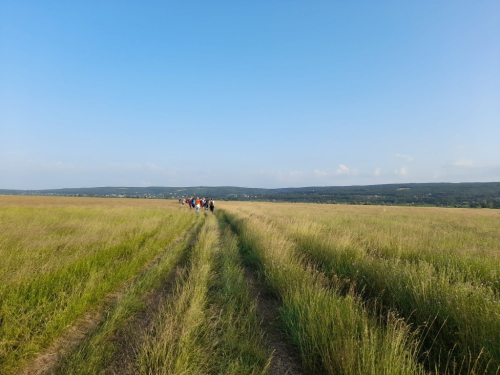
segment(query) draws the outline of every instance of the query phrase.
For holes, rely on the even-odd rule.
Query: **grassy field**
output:
[[[198,215],[174,201],[162,200],[0,196],[0,372],[4,374],[267,374],[450,374],[500,374],[500,210],[486,210],[236,202],[217,202],[216,215],[203,211]]]

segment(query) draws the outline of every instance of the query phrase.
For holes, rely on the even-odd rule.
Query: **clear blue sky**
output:
[[[500,1],[492,1],[172,1],[0,1],[0,188],[30,189],[105,186],[166,186],[231,185],[253,187],[278,187],[324,185],[355,185],[404,182],[500,181]]]

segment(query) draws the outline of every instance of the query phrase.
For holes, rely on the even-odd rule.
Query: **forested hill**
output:
[[[488,183],[428,183],[394,184],[359,186],[333,186],[271,189],[232,187],[227,186],[215,187],[113,187],[75,188],[44,190],[14,190],[0,189],[0,194],[32,195],[75,196],[145,198],[171,198],[175,199],[192,196],[205,197],[212,197],[225,200],[248,200],[323,203],[374,204],[397,205],[434,206],[500,208],[500,182]]]

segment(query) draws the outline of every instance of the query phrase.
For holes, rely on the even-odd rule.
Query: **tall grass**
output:
[[[112,361],[117,351],[124,344],[116,341],[116,337],[127,331],[130,337],[137,339],[139,333],[135,331],[136,327],[130,325],[134,323],[134,316],[145,308],[145,301],[151,293],[158,289],[174,268],[186,254],[190,243],[204,221],[200,217],[190,230],[186,232],[182,239],[165,250],[160,259],[150,268],[129,286],[129,288],[120,295],[115,303],[106,314],[106,318],[97,329],[89,334],[77,350],[69,356],[55,369],[54,374],[84,374],[105,372]]]
[[[330,278],[346,281],[347,286],[354,285],[364,297],[378,299],[386,307],[397,310],[407,321],[419,326],[425,326],[425,343],[422,347],[422,351],[428,352],[428,359],[432,367],[440,367],[439,361],[449,353],[449,358],[454,362],[459,364],[471,362],[475,373],[483,373],[488,366],[494,373],[498,367],[500,356],[498,343],[500,339],[500,305],[495,293],[489,288],[480,285],[476,287],[464,279],[460,272],[447,269],[437,270],[428,262],[413,263],[399,259],[389,260],[366,255],[362,257],[347,251],[342,252],[336,251],[334,246],[328,246],[320,242],[316,243],[309,238],[308,242],[299,238],[301,253],[306,255],[309,260],[315,262]]]
[[[132,277],[151,259],[158,254],[193,222],[194,216],[179,211],[170,203],[157,201],[155,207],[149,202],[135,202],[130,200],[77,199],[0,197],[0,226],[8,229],[0,233],[0,272],[2,280],[0,284],[0,367],[3,373],[8,373],[47,346],[88,310],[97,306],[107,294]]]
[[[136,357],[131,366],[136,373],[149,374],[264,374],[269,364],[269,354],[253,300],[244,277],[240,256],[252,261],[280,301],[281,327],[298,351],[306,373],[345,374],[500,374],[500,211],[486,210],[220,202],[217,215],[196,215],[176,203],[162,200],[17,197],[0,197],[0,371],[4,374],[16,373],[23,364],[51,345],[89,312],[103,311],[102,323],[89,333],[80,346],[61,362],[55,373],[106,373],[117,360],[118,337],[132,337]],[[133,323],[144,309],[144,301],[157,290],[183,255],[189,262],[164,300],[145,331],[136,332]],[[200,230],[195,243],[187,234]]]
[[[336,288],[332,288],[327,278],[314,267],[310,267],[294,252],[294,244],[281,234],[279,228],[263,221],[257,217],[244,214],[225,205],[226,218],[237,231],[247,251],[258,260],[268,283],[282,300],[283,305],[281,309],[283,325],[293,343],[299,348],[304,368],[310,373],[347,374],[412,374],[425,373],[416,360],[415,356],[418,343],[405,323],[392,314],[387,317],[387,325],[383,326],[369,315],[354,293],[342,297]]]
[[[421,261],[430,263],[439,271],[446,269],[458,270],[469,281],[477,285],[482,284],[490,287],[496,292],[500,292],[500,213],[496,210],[484,210],[400,207],[321,205],[282,205],[272,208],[263,204],[242,205],[245,210],[250,209],[254,214],[257,210],[266,217],[281,221],[287,228],[300,231],[306,235],[311,234],[320,235],[338,248],[343,250],[356,249],[378,258],[407,260],[416,263]]]
[[[139,348],[138,363],[139,372],[145,374],[265,374],[268,363],[264,341],[255,312],[255,303],[252,299],[245,282],[237,253],[237,241],[227,229],[220,234],[215,216],[209,215],[205,226],[201,231],[198,242],[193,249],[191,265],[179,283],[177,292],[159,314],[153,327],[145,333],[144,344]]]
[[[450,241],[454,237],[443,228],[452,228],[461,243],[467,238],[468,243],[483,242],[482,238],[472,239],[487,231],[493,239],[499,234],[492,227],[480,228],[481,217],[462,221],[461,233],[455,232],[459,222],[455,216],[448,217],[453,211],[429,212],[430,219],[424,217],[425,211],[420,210],[400,224],[402,211],[397,209],[391,220],[385,218],[389,228],[385,232],[380,228],[374,232],[380,236],[374,239],[374,233],[365,228],[367,220],[371,227],[379,225],[375,214],[357,220],[348,213],[337,213],[337,221],[332,213],[318,213],[310,210],[298,210],[293,207],[287,207],[283,210],[264,210],[265,206],[254,205],[253,207],[244,206],[243,210],[259,215],[261,221],[271,220],[277,226],[277,231],[294,240],[298,245],[298,252],[314,263],[337,283],[343,281],[348,289],[354,285],[364,296],[382,301],[385,307],[395,309],[409,322],[425,327],[424,343],[422,349],[426,361],[440,372],[447,371],[445,366],[458,368],[460,373],[498,372],[500,361],[500,302],[491,281],[497,281],[498,277],[494,267],[496,244],[490,243],[491,249],[482,248],[480,262],[483,266],[492,258],[494,263],[485,279],[475,267],[478,261],[466,266],[462,259],[457,260],[447,242],[435,241],[434,246],[442,249],[434,254],[429,250],[420,252],[421,258],[417,258],[418,250],[422,245],[409,228],[401,231],[401,227],[414,228],[417,233],[429,233],[428,226],[435,227],[438,213],[443,223],[439,224],[443,232],[438,234]],[[398,236],[407,235],[409,251],[402,247],[385,247],[382,252],[380,244],[393,242],[394,227],[399,228]],[[464,250],[459,248],[457,254],[466,254]],[[424,236],[420,241],[426,243],[428,239]],[[398,242],[404,243],[404,238],[397,238]],[[368,238],[360,237],[361,230]],[[378,249],[374,246],[375,239],[379,244]],[[480,232],[473,232],[471,228]],[[476,250],[476,257],[480,256]]]
[[[165,308],[161,310],[152,327],[146,334],[145,344],[139,349],[138,359],[140,373],[149,374],[171,374],[182,373],[202,374],[206,373],[210,362],[210,346],[214,344],[207,339],[207,331],[203,328],[207,318],[206,308],[210,281],[213,277],[213,270],[218,236],[215,218],[210,217],[203,226],[197,242],[192,251],[191,266],[189,271],[178,284],[178,290],[172,297],[172,303],[166,303]]]
[[[214,359],[217,364],[217,373],[238,375],[245,374],[265,374],[270,362],[264,335],[260,327],[261,322],[257,317],[257,311],[256,302],[253,298],[246,281],[239,254],[238,240],[226,223],[222,215],[217,213],[221,228],[220,245],[221,250],[219,254],[216,271],[218,276],[215,283],[213,293],[210,294],[210,307],[215,333],[215,339],[218,343]]]

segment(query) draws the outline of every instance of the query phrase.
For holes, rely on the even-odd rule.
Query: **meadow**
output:
[[[202,210],[199,215],[172,200],[0,196],[0,370],[1,374],[399,374],[500,374],[500,210],[239,202],[216,202],[216,215]]]

